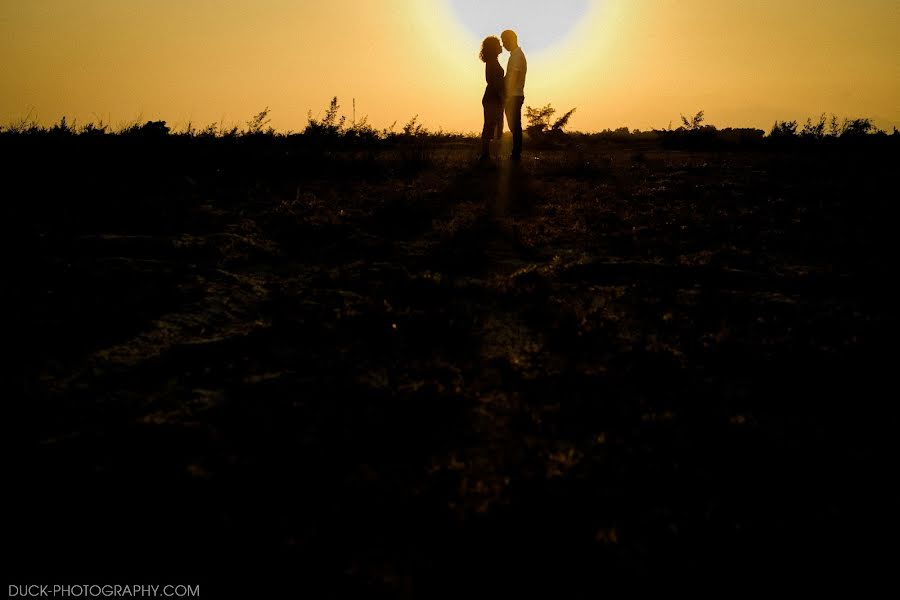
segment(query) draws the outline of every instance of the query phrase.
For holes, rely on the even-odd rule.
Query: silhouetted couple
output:
[[[494,36],[484,38],[479,56],[485,64],[485,76],[487,84],[482,101],[484,113],[484,124],[482,134],[482,160],[490,160],[490,143],[492,139],[500,139],[503,131],[504,112],[513,137],[512,160],[520,160],[522,145],[521,109],[524,103],[524,88],[527,69],[527,62],[514,31],[506,30],[501,35],[500,41]],[[510,52],[505,75],[498,59],[501,52],[501,40],[504,48]]]

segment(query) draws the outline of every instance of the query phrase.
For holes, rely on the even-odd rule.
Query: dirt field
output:
[[[22,570],[49,575],[176,573],[214,585],[278,585],[298,594],[317,586],[362,597],[469,597],[474,594],[596,598],[613,582],[742,580],[878,576],[890,564],[878,540],[897,510],[890,483],[896,470],[896,310],[894,304],[897,144],[869,147],[765,148],[684,151],[647,144],[585,144],[528,151],[521,163],[475,164],[476,141],[373,152],[258,147],[231,155],[193,142],[134,155],[76,140],[70,145],[6,144],[14,192],[5,211],[24,249],[24,279],[11,292],[22,301],[26,334],[19,356],[25,395],[14,399],[14,547]]]

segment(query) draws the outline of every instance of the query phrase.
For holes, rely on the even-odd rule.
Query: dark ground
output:
[[[210,589],[269,586],[299,596],[315,587],[365,597],[598,597],[613,584],[724,582],[727,592],[766,579],[872,581],[896,566],[887,533],[896,523],[896,295],[897,144],[683,151],[655,146],[593,144],[528,152],[521,165],[476,166],[474,141],[411,150],[328,151],[233,141],[234,147],[199,140],[93,141],[4,140],[11,191],[5,210],[25,275],[11,293],[21,304],[26,336],[17,352],[24,394],[7,397],[13,436],[9,546],[20,581],[201,582]]]

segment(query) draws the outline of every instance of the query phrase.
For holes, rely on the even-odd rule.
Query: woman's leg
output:
[[[493,123],[489,104],[483,103],[484,121],[481,140],[482,140],[482,148],[481,159],[485,160],[490,158],[490,141],[493,136],[494,123]]]

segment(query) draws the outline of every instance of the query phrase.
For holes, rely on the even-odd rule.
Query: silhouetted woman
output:
[[[487,84],[482,100],[484,116],[484,124],[482,134],[482,151],[481,160],[490,160],[490,140],[495,139],[500,139],[503,131],[504,107],[504,72],[497,58],[502,51],[500,41],[496,36],[489,36],[483,40],[479,56],[485,64],[485,77]]]

